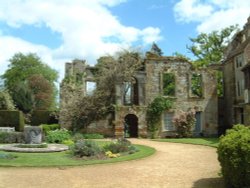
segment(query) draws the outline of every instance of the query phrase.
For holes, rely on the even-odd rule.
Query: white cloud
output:
[[[246,23],[248,15],[250,17],[250,1],[248,0],[203,0],[204,1],[198,0],[181,0],[175,5],[174,9],[175,15],[177,20],[183,22],[189,23],[190,22],[194,22],[198,23],[197,30],[199,32],[210,32],[214,30],[219,30],[228,26],[237,24],[242,27]]]
[[[176,4],[174,8],[176,18],[180,21],[186,22],[195,21],[202,21],[202,20],[210,15],[213,9],[211,6],[211,5],[199,3],[199,0],[182,0]]]
[[[9,36],[0,35],[0,42],[4,44],[0,46],[0,53],[5,52],[1,58],[1,63],[0,74],[5,70],[8,59],[16,52],[36,52],[45,62],[49,63],[52,67],[61,70],[60,74],[62,75],[62,68],[64,64],[63,60],[78,58],[85,59],[91,63],[92,65],[99,56],[108,53],[112,53],[120,49],[125,46],[129,46],[137,42],[147,44],[161,39],[159,28],[148,27],[141,29],[134,27],[124,25],[110,12],[108,8],[125,2],[126,0],[54,0],[38,0],[34,1],[26,0],[7,0],[9,1],[0,0],[0,20],[8,25],[8,26],[18,28],[24,25],[30,25],[43,27],[44,26],[61,34],[62,44],[57,49],[51,49],[42,45],[36,45],[20,39]],[[111,40],[115,38],[116,40]]]

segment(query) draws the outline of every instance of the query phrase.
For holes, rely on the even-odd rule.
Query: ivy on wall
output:
[[[147,110],[147,114],[148,130],[150,133],[152,138],[154,138],[155,134],[159,129],[160,125],[160,119],[162,112],[163,112],[172,108],[173,102],[168,98],[164,98],[166,97],[158,96],[160,97],[156,97],[149,105]]]

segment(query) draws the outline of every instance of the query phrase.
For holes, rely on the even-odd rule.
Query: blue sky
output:
[[[0,0],[0,74],[3,74],[8,65],[8,61],[15,53],[20,52],[26,53],[30,52],[37,53],[43,61],[60,72],[60,81],[63,76],[65,62],[70,61],[75,58],[86,59],[89,64],[94,64],[96,59],[102,55],[108,54],[112,54],[124,48],[134,47],[146,52],[149,48],[155,41],[167,56],[171,55],[175,52],[179,52],[191,57],[193,56],[186,50],[186,45],[190,44],[189,37],[195,37],[202,32],[209,32],[220,29],[233,24],[238,24],[242,27],[250,14],[250,0],[142,0],[54,0]]]

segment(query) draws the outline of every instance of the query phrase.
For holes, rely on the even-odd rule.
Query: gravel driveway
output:
[[[0,188],[74,188],[117,188],[115,187],[124,188],[181,188],[222,188],[223,184],[222,180],[218,175],[220,168],[217,158],[216,149],[211,147],[183,144],[159,142],[141,139],[131,139],[132,142],[138,144],[147,145],[156,148],[157,151],[154,155],[144,159],[119,163],[87,166],[75,167],[51,168],[0,168]]]

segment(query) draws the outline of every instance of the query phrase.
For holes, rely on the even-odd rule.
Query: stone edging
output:
[[[0,145],[0,150],[5,151],[13,152],[17,152],[34,153],[41,153],[56,152],[65,151],[69,149],[68,146],[61,144],[48,144],[48,147],[46,148],[24,148],[14,147],[18,144],[6,144],[4,145]]]

